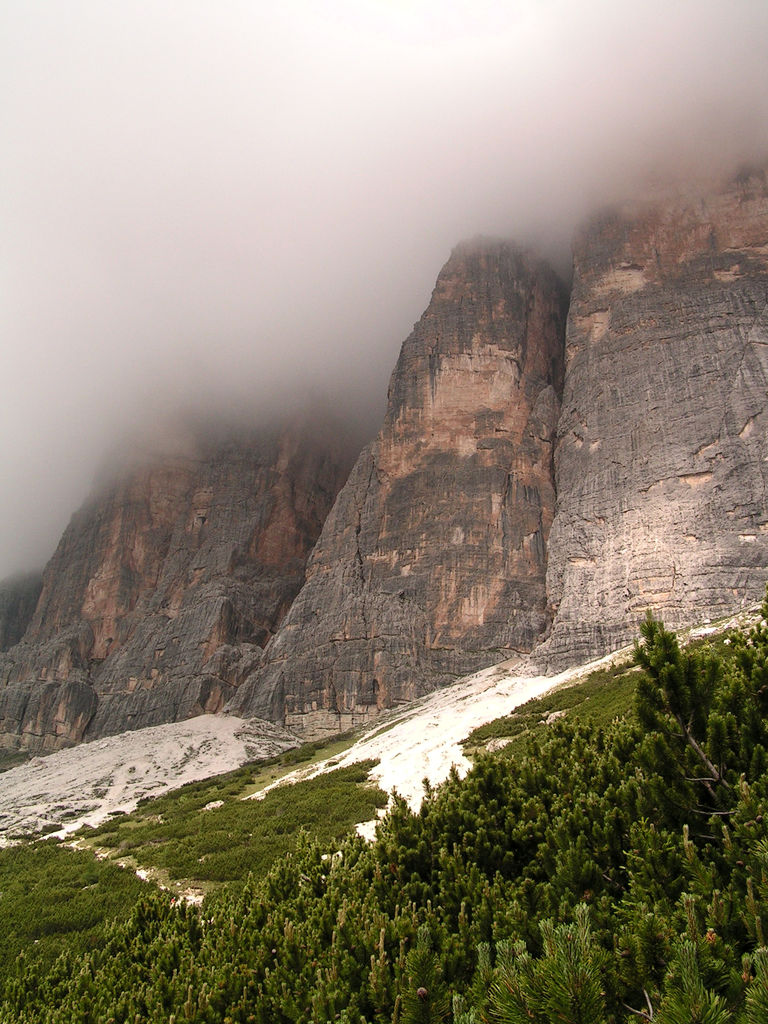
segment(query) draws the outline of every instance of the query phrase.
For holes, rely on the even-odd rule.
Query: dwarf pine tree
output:
[[[718,684],[722,681],[722,664],[715,654],[681,650],[676,636],[649,614],[641,628],[642,642],[634,644],[634,661],[645,671],[638,682],[636,694],[636,711],[640,722],[646,731],[646,764],[653,769],[659,805],[685,813],[693,806],[703,813],[711,813],[729,802],[730,783],[726,777],[726,767],[722,762],[715,764],[710,755],[707,739],[718,733],[718,727],[711,721]]]
[[[764,1024],[768,1019],[768,948],[759,948],[751,959],[755,975],[749,987],[746,999],[745,1020],[746,1024]]]
[[[200,909],[159,894],[142,897],[131,914],[94,934],[95,941],[43,967],[31,947],[0,979],[0,1020],[15,1024],[69,1024],[90,1021],[262,1024],[377,1024],[450,1021],[454,1024],[626,1024],[630,1021],[768,1023],[768,757],[768,606],[765,624],[695,652],[681,650],[674,636],[652,620],[644,629],[637,662],[646,670],[639,682],[638,723],[630,713],[601,726],[575,715],[536,731],[526,750],[482,756],[464,779],[455,773],[415,811],[397,800],[371,847],[354,838],[328,847],[302,841],[266,873],[255,870],[245,886],[222,886]],[[18,880],[12,872],[0,878],[6,923]]]
[[[402,1013],[398,1015],[398,1024],[436,1024],[446,1019],[449,1011],[449,998],[435,955],[432,951],[429,930],[425,924],[418,929],[416,945],[408,955],[406,965],[406,985],[401,994],[402,1000]]]
[[[550,921],[543,921],[540,925],[544,948],[544,954],[538,959],[531,958],[523,942],[517,942],[502,951],[497,977],[491,988],[489,1019],[494,1024],[549,1024],[554,1021],[567,1021],[571,1024],[605,1024],[606,1016],[602,977],[607,958],[594,940],[591,932],[587,905],[581,904],[576,908],[574,922],[556,926]]]
[[[690,938],[684,938],[679,945],[671,973],[675,976],[676,983],[667,986],[667,994],[653,1019],[658,1024],[728,1024],[734,1020],[733,1011],[722,996],[705,987],[701,974],[697,946]]]

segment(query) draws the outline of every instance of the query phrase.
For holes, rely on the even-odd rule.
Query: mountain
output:
[[[37,608],[8,613],[23,638],[0,657],[0,735],[5,746],[49,750],[90,738],[223,709],[267,718],[309,738],[346,729],[468,673],[516,656],[549,671],[583,661],[631,640],[647,608],[675,627],[738,610],[762,598],[768,562],[768,350],[768,187],[765,170],[752,170],[705,194],[688,190],[599,212],[575,239],[571,296],[545,262],[505,241],[479,239],[457,246],[438,278],[429,306],[403,346],[391,379],[385,423],[351,468],[335,430],[312,422],[225,441],[198,438],[190,451],[126,471],[77,513],[45,571]]]
[[[275,429],[212,438],[190,435],[182,452],[137,464],[94,495],[72,520],[45,571],[38,603],[22,640],[0,657],[0,726],[6,745],[45,751],[87,739],[220,710],[277,627],[303,583],[306,559],[349,468],[347,445],[335,424],[313,418]]]
[[[556,668],[629,641],[648,608],[672,627],[690,625],[699,615],[717,618],[761,598],[766,582],[768,557],[768,191],[765,173],[743,173],[721,190],[702,196],[693,192],[655,203],[636,204],[595,217],[575,239],[573,284],[566,337],[566,371],[556,450],[557,509],[550,539],[547,578],[548,597],[555,614],[552,634],[540,656]]]
[[[378,712],[486,665],[532,651],[533,666],[556,671],[630,642],[648,608],[675,627],[729,613],[761,599],[768,565],[768,347],[768,189],[764,172],[744,174],[706,197],[692,193],[606,211],[592,218],[575,240],[573,284],[563,339],[560,289],[550,269],[502,243],[486,240],[459,246],[441,273],[429,307],[403,348],[391,380],[386,420],[374,444],[362,453],[324,528],[309,564],[306,583],[259,666],[231,702],[236,713],[264,715],[311,736],[360,724]]]
[[[554,511],[553,444],[561,392],[565,293],[550,267],[505,243],[485,240],[459,245],[440,274],[429,306],[403,346],[390,383],[386,416],[378,437],[360,456],[325,525],[307,569],[307,582],[266,652],[265,662],[237,692],[231,707],[238,713],[274,718],[313,736],[358,725],[383,709],[414,698],[492,662],[530,650],[547,626],[546,548]]]
[[[257,720],[245,721],[233,715],[202,715],[187,721],[140,729],[62,750],[3,772],[0,790],[0,846],[20,834],[58,830],[68,834],[87,824],[94,826],[121,812],[133,810],[141,800],[163,794],[191,782],[230,771],[252,761],[271,757],[297,743],[283,729]],[[350,748],[280,775],[267,787],[281,786],[340,767],[365,762],[376,763],[369,776],[388,794],[395,790],[417,810],[423,797],[423,778],[435,786],[445,780],[454,764],[463,776],[470,766],[461,743],[473,730],[556,686],[580,680],[604,664],[603,660],[569,670],[556,677],[520,677],[511,672],[509,664],[490,667],[386,714],[384,729],[379,723],[362,732]]]

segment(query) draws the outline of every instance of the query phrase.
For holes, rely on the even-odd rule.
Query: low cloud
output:
[[[0,15],[0,76],[6,156],[0,169],[4,359],[0,463],[0,575],[45,561],[107,451],[138,424],[146,428],[180,408],[269,411],[282,395],[324,392],[373,430],[383,411],[387,380],[402,341],[426,304],[438,270],[459,238],[485,232],[541,246],[565,269],[573,226],[595,205],[681,174],[721,174],[742,160],[768,155],[768,9],[763,2],[569,3],[564,0],[513,3],[361,2],[260,4],[156,1],[152,5],[75,0],[65,5],[8,0]]]

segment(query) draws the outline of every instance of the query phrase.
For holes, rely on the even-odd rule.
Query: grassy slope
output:
[[[636,681],[636,672],[627,660],[610,667],[597,669],[578,682],[561,687],[541,697],[531,699],[509,715],[495,720],[474,730],[464,742],[465,753],[471,757],[484,750],[503,749],[505,755],[512,757],[523,753],[528,739],[539,732],[543,732],[551,722],[563,718],[574,721],[590,718],[599,724],[607,724],[617,718],[631,715]]]
[[[242,794],[252,788],[251,778],[241,770],[221,780],[211,780],[207,786],[199,783],[145,804],[130,815],[123,815],[81,835],[81,843],[98,849],[100,855],[157,871],[152,875],[165,884],[176,884],[181,889],[191,886],[207,890],[221,883],[244,882],[249,872],[263,873],[274,861],[293,847],[298,830],[307,829],[323,843],[333,843],[357,823],[375,817],[377,808],[386,805],[387,795],[366,781],[373,762],[364,762],[290,786],[271,789],[263,799],[242,799]],[[205,807],[223,800],[221,806]]]
[[[463,743],[465,754],[471,758],[486,750],[502,749],[505,755],[513,758],[524,753],[528,739],[537,734],[542,734],[552,722],[564,718],[571,722],[591,720],[602,727],[619,718],[630,718],[634,715],[633,704],[638,670],[633,665],[631,655],[617,659],[614,664],[596,669],[574,682],[563,685],[541,697],[534,698],[517,708],[510,715],[499,718],[474,730]],[[721,654],[726,651],[727,635],[731,626],[722,625],[722,631],[685,642],[685,634],[679,634],[681,644],[692,650],[710,647]]]

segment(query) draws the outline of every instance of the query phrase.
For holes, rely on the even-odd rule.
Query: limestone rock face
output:
[[[404,344],[391,380],[384,426],[344,481],[351,460],[332,429],[313,422],[252,436],[199,442],[171,457],[138,466],[105,489],[75,516],[37,589],[0,588],[0,679],[0,744],[45,751],[90,738],[227,708],[277,721],[310,737],[346,729],[485,665],[528,653],[541,668],[557,669],[628,642],[648,608],[673,628],[731,612],[763,597],[768,563],[768,188],[765,173],[743,174],[722,190],[624,207],[593,218],[575,240],[574,283],[565,331],[565,293],[551,269],[507,243],[483,240],[459,245],[440,274],[429,307]]]
[[[648,608],[672,627],[724,614],[763,596],[768,562],[768,194],[764,175],[744,176],[716,194],[620,210],[594,219],[575,241],[574,283],[567,329],[565,382],[556,453],[557,511],[550,538],[547,586],[555,617],[552,635],[540,654],[553,667],[619,646],[637,635],[637,625]]]
[[[189,451],[139,466],[92,499],[74,516],[46,570],[37,606],[23,640],[0,658],[0,726],[6,744],[47,751],[78,741],[219,710],[254,664],[302,585],[307,557],[349,468],[348,454],[314,423],[242,438],[192,444]]]
[[[545,585],[547,543],[554,510],[553,446],[562,377],[564,292],[551,269],[504,243],[483,240],[459,246],[440,274],[429,307],[404,344],[390,384],[385,422],[377,438],[360,456],[327,521],[308,566],[307,581],[282,626],[265,651],[265,662],[236,694],[235,710],[272,718],[312,735],[349,727],[398,702],[408,700],[475,669],[529,650],[548,625]]]

